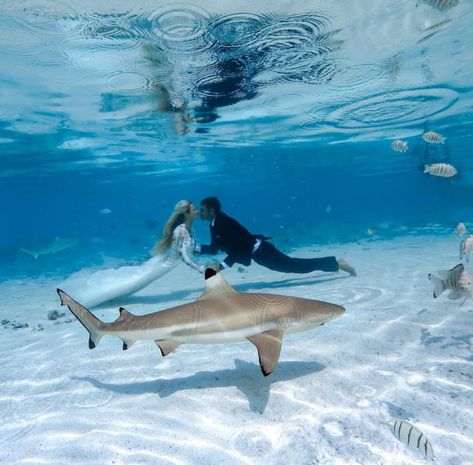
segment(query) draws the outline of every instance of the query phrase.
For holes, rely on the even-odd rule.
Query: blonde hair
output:
[[[161,239],[156,242],[151,251],[153,255],[163,254],[168,251],[171,245],[172,241],[172,236],[174,229],[185,221],[185,213],[188,213],[190,209],[191,203],[189,200],[181,200],[177,202],[171,215],[164,226]]]

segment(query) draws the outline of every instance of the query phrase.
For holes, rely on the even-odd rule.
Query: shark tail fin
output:
[[[428,279],[431,280],[434,287],[433,293],[433,297],[436,298],[440,296],[445,290],[446,289],[443,280],[437,277],[432,274],[428,274]]]
[[[20,248],[21,251],[28,254],[34,258],[36,260],[38,259],[39,255],[39,253],[24,248]]]
[[[58,294],[61,300],[61,305],[67,305],[70,311],[75,315],[82,325],[86,328],[89,333],[89,349],[95,348],[98,344],[103,335],[103,329],[106,324],[97,318],[86,308],[74,300],[67,294],[61,290],[57,289]]]

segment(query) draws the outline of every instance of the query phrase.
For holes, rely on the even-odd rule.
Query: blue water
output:
[[[235,10],[230,1],[220,4],[153,4],[143,1],[115,7],[32,1],[23,7],[7,0],[0,15],[2,107],[0,111],[0,147],[2,166],[0,174],[0,274],[3,279],[49,274],[65,276],[86,266],[100,265],[106,255],[137,263],[145,258],[177,199],[188,198],[196,202],[210,194],[220,197],[225,211],[253,231],[269,235],[286,252],[297,246],[385,239],[418,231],[449,235],[459,221],[472,221],[473,176],[472,169],[472,111],[473,73],[469,64],[472,34],[473,6],[468,2],[383,2],[383,6],[362,2],[333,2],[314,7],[311,2],[294,5],[283,3],[266,12],[248,3]],[[19,248],[39,249],[57,237],[80,239],[76,246],[34,260]],[[437,162],[451,162],[460,173],[452,179],[423,175],[423,164]],[[446,136],[446,144],[427,144],[420,136],[428,129]],[[409,143],[406,154],[393,151],[389,144],[398,137]],[[208,240],[208,223],[197,222],[195,228],[200,242]],[[366,230],[375,225],[378,233],[374,239]]]

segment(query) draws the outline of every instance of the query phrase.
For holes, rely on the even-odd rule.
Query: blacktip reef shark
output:
[[[39,256],[58,252],[66,249],[75,245],[80,241],[77,239],[71,239],[56,237],[53,242],[43,247],[37,251],[33,251],[25,248],[20,248],[20,250],[32,256],[36,261]]]
[[[95,317],[92,313],[61,290],[57,290],[62,304],[67,306],[89,332],[89,348],[94,349],[103,336],[115,336],[122,339],[124,351],[138,340],[153,340],[159,347],[163,356],[170,354],[181,344],[213,344],[249,341],[255,345],[258,351],[260,367],[264,376],[271,374],[279,360],[282,338],[285,333],[306,331],[320,326],[344,313],[345,309],[341,306],[321,301],[288,296],[259,293],[241,293],[236,291],[213,269],[207,268],[205,275],[205,291],[196,301],[142,316],[133,315],[121,306],[119,318],[112,323],[105,323]]]

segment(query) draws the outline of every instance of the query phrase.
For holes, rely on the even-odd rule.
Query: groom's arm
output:
[[[216,243],[214,234],[211,231],[211,243],[208,245],[201,244],[197,244],[195,248],[195,253],[201,254],[205,254],[214,255],[218,253],[220,249],[217,243]]]

